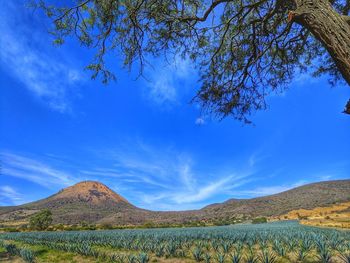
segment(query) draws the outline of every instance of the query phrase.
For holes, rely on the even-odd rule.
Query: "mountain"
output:
[[[223,203],[210,205],[202,209],[212,215],[220,214],[221,216],[231,214],[239,214],[255,216],[278,216],[293,210],[300,209],[312,209],[316,207],[328,206],[337,202],[341,202],[350,200],[350,180],[339,180],[335,181],[328,181],[309,184],[302,186],[280,193],[268,196],[249,199],[231,199]]]
[[[72,224],[76,224],[84,221],[89,223],[121,225],[133,225],[142,224],[146,222],[163,223],[179,223],[199,221],[213,222],[235,218],[252,218],[260,216],[276,217],[298,209],[312,209],[316,207],[328,206],[335,203],[345,202],[350,200],[350,180],[337,180],[310,184],[298,187],[288,191],[268,196],[249,199],[231,199],[225,202],[210,205],[199,210],[166,212],[152,211],[139,208],[131,204],[124,198],[116,193],[106,186],[98,182],[92,181],[85,181],[64,189],[57,193],[45,199],[23,205],[10,207],[0,207],[0,223],[5,224],[9,222],[16,222],[19,224],[26,222],[29,216],[43,209],[50,209],[53,214],[54,223]]]
[[[51,205],[55,201],[59,203],[72,203],[76,202],[83,203],[87,203],[91,205],[98,206],[109,204],[130,204],[126,199],[116,193],[106,186],[98,182],[90,181],[85,181],[76,184],[72,186],[66,188],[62,190],[56,194],[48,198],[35,203],[37,205]]]
[[[43,209],[50,209],[53,214],[54,223],[73,224],[84,222],[95,223],[111,214],[115,215],[117,217],[120,224],[125,224],[131,222],[134,216],[139,213],[147,213],[147,211],[136,207],[128,202],[126,199],[119,195],[103,184],[95,181],[84,181],[64,189],[53,195],[45,199],[15,207],[8,207],[0,210],[0,222],[12,221],[15,220],[20,221],[25,219],[34,213]],[[134,223],[138,223],[137,216]]]

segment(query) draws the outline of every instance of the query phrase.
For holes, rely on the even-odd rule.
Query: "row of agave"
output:
[[[50,232],[12,233],[0,235],[0,239],[18,241],[33,245],[37,244],[46,246],[52,249],[68,251],[88,256],[105,258],[113,262],[147,262],[150,254],[156,257],[170,257],[191,258],[198,262],[265,262],[277,262],[282,258],[293,261],[305,262],[306,258],[313,258],[320,262],[328,263],[336,258],[346,263],[350,263],[350,232],[302,226],[295,222],[285,222],[256,225],[242,225],[219,227],[170,229],[124,230],[71,232]],[[138,254],[115,253],[117,251],[138,251]],[[109,253],[99,248],[106,248],[114,253]]]
[[[96,250],[90,246],[85,243],[81,244],[73,244],[69,245],[65,244],[64,245],[57,243],[58,244],[49,243],[45,243],[48,248],[71,252],[86,256],[92,256],[99,259],[103,262],[130,263],[145,263],[149,262],[149,258],[148,254],[143,252],[136,254],[114,253],[108,253],[101,251]],[[17,245],[10,242],[6,242],[0,241],[0,247],[3,247],[10,256],[18,256],[22,257],[25,262],[31,263],[35,263],[35,253],[33,250],[26,247],[19,249]],[[37,244],[44,245],[39,242],[35,242]]]
[[[25,247],[22,248],[18,248],[15,244],[9,243],[3,242],[5,241],[0,240],[0,247],[5,249],[7,253],[11,256],[19,256],[26,262],[30,263],[34,263],[36,257],[34,251],[29,248]]]

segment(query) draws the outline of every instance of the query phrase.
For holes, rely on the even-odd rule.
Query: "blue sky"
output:
[[[48,33],[49,23],[39,13],[28,10],[14,1],[5,1],[0,12],[0,85],[1,89],[0,142],[1,163],[0,186],[0,205],[16,205],[46,197],[65,187],[83,180],[97,180],[104,183],[136,205],[144,208],[158,210],[177,210],[199,208],[211,203],[224,201],[230,198],[247,198],[271,194],[304,184],[317,181],[350,178],[350,164],[349,152],[350,117],[340,113],[350,95],[350,88],[342,85],[330,89],[326,79],[313,79],[305,75],[299,75],[286,92],[268,97],[269,109],[255,114],[252,118],[254,125],[245,125],[230,118],[220,121],[209,116],[203,116],[198,105],[189,103],[199,86],[196,71],[188,61],[175,58],[175,63],[165,63],[162,58],[154,59],[152,68],[146,68],[147,79],[136,79],[134,72],[129,73],[121,67],[121,59],[115,53],[107,60],[119,79],[107,86],[89,79],[89,73],[83,70],[94,54],[91,50],[82,49],[76,41],[70,40],[60,48],[52,47],[52,39]]]

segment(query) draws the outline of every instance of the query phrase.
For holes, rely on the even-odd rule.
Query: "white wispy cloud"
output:
[[[145,186],[154,186],[161,189],[172,189],[176,186],[180,186],[190,190],[196,182],[191,169],[192,163],[191,157],[187,154],[175,151],[174,149],[153,147],[136,140],[135,142],[128,141],[125,145],[121,145],[113,150],[108,150],[103,153],[99,152],[98,155],[103,158],[109,159],[114,168],[112,169],[97,168],[87,171],[79,171],[83,174],[115,178],[119,178],[121,181],[129,183],[141,183]]]
[[[144,208],[159,210],[178,210],[199,208],[210,203],[212,198],[224,195],[229,198],[232,191],[250,181],[251,172],[247,171],[240,171],[236,168],[224,169],[220,172],[216,171],[215,175],[206,170],[200,170],[193,157],[189,153],[178,151],[172,147],[151,146],[139,141],[129,141],[122,145],[118,146],[117,150],[107,151],[104,153],[98,152],[98,157],[110,158],[115,168],[112,172],[110,170],[98,169],[94,169],[93,174],[118,180],[119,190],[124,186],[129,188],[125,194],[128,199],[134,201],[138,205]],[[84,171],[82,173],[91,174],[91,172]],[[137,199],[132,197],[137,195]]]
[[[146,86],[149,99],[158,105],[165,105],[168,107],[180,103],[181,95],[185,90],[185,88],[190,82],[194,75],[194,70],[189,59],[184,59],[179,57],[175,57],[173,63],[161,63],[157,62],[158,65],[152,70],[150,69],[148,73],[149,80]]]
[[[189,160],[185,160],[184,162],[179,164],[178,171],[180,179],[182,183],[186,189],[191,190],[193,190],[193,188],[196,184],[196,180],[191,170],[191,164]]]
[[[330,174],[327,174],[319,176],[320,180],[321,181],[325,181],[332,180],[334,177],[334,175]]]
[[[287,184],[271,186],[259,187],[253,189],[243,190],[236,191],[235,195],[238,196],[251,197],[255,197],[271,195],[283,192],[309,183],[309,181],[305,180],[300,180],[292,184]]]
[[[247,184],[250,180],[247,175],[241,176],[219,175],[222,177],[209,183],[198,184],[194,185],[191,190],[184,187],[178,187],[169,191],[162,191],[159,193],[146,194],[142,193],[138,195],[141,199],[142,206],[153,210],[177,210],[198,209],[212,203],[212,199],[218,196],[224,195],[227,196],[223,201],[232,197],[230,195],[233,191],[241,186]],[[199,177],[203,177],[203,175],[196,174]]]
[[[27,21],[18,24],[18,20],[25,19],[26,16],[22,13],[25,9],[18,3],[7,1],[2,7],[0,14],[2,21],[0,25],[0,31],[1,35],[0,42],[0,56],[1,66],[23,84],[34,96],[54,110],[60,112],[70,112],[71,108],[69,96],[76,91],[76,84],[81,81],[81,74],[62,57],[55,48],[51,47],[51,41],[47,36],[47,32],[43,32],[39,35],[37,31],[41,31],[37,27],[43,25],[36,22],[34,15]]]
[[[229,168],[216,169],[212,170],[208,164],[196,163],[196,157],[186,152],[178,150],[174,147],[146,144],[139,140],[126,141],[112,150],[94,151],[98,158],[94,164],[84,163],[84,169],[80,169],[70,163],[66,157],[64,161],[58,157],[45,157],[41,158],[10,152],[2,152],[0,157],[2,161],[2,174],[30,181],[51,189],[55,189],[72,185],[82,180],[97,180],[106,184],[133,203],[141,207],[156,210],[179,210],[200,208],[213,202],[212,200],[224,201],[239,194],[253,196],[259,194],[271,193],[282,189],[271,189],[258,188],[253,191],[240,191],[241,187],[251,182],[254,178],[252,169],[247,159],[246,170],[238,167],[231,163]],[[98,166],[99,159],[104,165]]]
[[[1,173],[6,176],[10,176],[24,179],[38,184],[49,188],[57,186],[68,186],[73,184],[77,182],[78,178],[72,176],[66,172],[56,169],[45,163],[25,156],[11,153],[7,152],[3,152],[0,154],[2,163],[2,168]]]
[[[209,184],[202,187],[197,187],[197,189],[193,189],[191,192],[187,192],[178,194],[175,194],[172,198],[177,204],[190,203],[199,202],[207,199],[218,193],[223,192],[224,188],[225,190],[227,186],[227,184],[232,183],[232,177],[227,177],[220,179],[217,181],[209,183]]]
[[[212,197],[216,195],[221,193],[221,194],[233,189],[239,186],[245,182],[242,177],[243,176],[238,177],[232,176],[227,176],[203,186],[197,187],[191,191],[189,191],[173,195],[172,200],[179,204],[200,202]]]
[[[204,125],[206,123],[204,118],[202,117],[200,117],[196,119],[195,122],[196,125]]]
[[[23,203],[23,196],[19,193],[12,187],[7,185],[3,185],[5,186],[0,186],[0,205],[17,205]]]

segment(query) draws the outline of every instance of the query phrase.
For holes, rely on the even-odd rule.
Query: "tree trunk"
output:
[[[330,4],[329,0],[296,0],[297,7],[296,10],[290,12],[290,19],[308,29],[313,34],[316,39],[320,41],[327,50],[347,83],[350,85],[350,30],[349,17],[343,16],[336,11]]]

